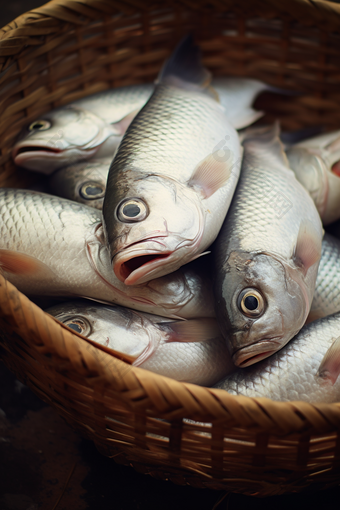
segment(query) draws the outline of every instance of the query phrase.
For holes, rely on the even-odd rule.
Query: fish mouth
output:
[[[134,243],[122,251],[117,253],[112,259],[113,263],[113,269],[115,274],[120,281],[127,285],[134,285],[146,282],[150,279],[158,277],[156,276],[149,278],[150,274],[156,273],[158,269],[166,264],[173,252],[172,251],[160,252],[159,248],[153,249],[149,244],[163,244],[149,239]],[[117,260],[113,261],[114,257]]]
[[[240,349],[235,352],[232,357],[233,363],[240,368],[244,368],[254,364],[270,356],[279,350],[282,346],[281,337],[275,337],[263,340],[247,346]]]
[[[50,147],[35,145],[27,145],[23,146],[20,146],[13,149],[12,156],[15,163],[19,166],[27,161],[27,159],[38,158],[42,156],[42,155],[46,158],[53,157],[51,158],[56,158],[60,157],[63,150],[57,147]]]

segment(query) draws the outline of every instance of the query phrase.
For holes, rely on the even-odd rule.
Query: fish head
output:
[[[113,270],[119,280],[127,285],[133,285],[140,284],[172,272],[197,257],[203,233],[203,212],[201,203],[194,190],[173,179],[154,174],[150,175],[140,172],[127,172],[117,185],[115,196],[111,196],[109,202],[106,195],[104,200],[103,211],[104,218],[109,219],[110,225],[105,225],[108,245],[111,253]]]
[[[72,106],[52,110],[33,122],[22,132],[20,140],[14,145],[12,156],[16,164],[31,170],[49,174],[62,166],[71,164],[79,160],[87,159],[93,156],[107,139],[114,134],[112,128],[101,119],[91,112]]]
[[[150,345],[157,345],[159,341],[158,337],[159,333],[157,329],[152,327],[148,316],[123,307],[111,305],[110,307],[99,304],[88,304],[84,301],[78,300],[71,302],[57,305],[46,310],[46,312],[55,317],[57,320],[83,336],[96,343],[108,348],[125,354],[132,357],[132,361],[138,358],[145,350],[150,348]]]
[[[250,253],[233,251],[224,266],[224,277],[214,285],[222,285],[221,301],[217,303],[216,312],[228,344],[235,365],[243,368],[253,364],[273,354],[284,346],[300,329],[304,324],[310,308],[310,297],[306,292],[305,284],[300,273],[273,256],[261,253]]]
[[[112,158],[103,158],[78,163],[65,167],[59,169],[53,173],[49,180],[49,188],[52,193],[59,196],[88,205],[101,210],[102,209],[106,186],[107,175]]]

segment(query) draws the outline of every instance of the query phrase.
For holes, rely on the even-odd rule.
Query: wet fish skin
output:
[[[318,210],[324,225],[328,225],[340,217],[340,209],[339,205],[340,191],[340,130],[314,137],[294,145],[286,151],[290,166],[295,173],[297,178],[308,191],[313,199]]]
[[[16,164],[30,170],[40,172],[48,175],[58,168],[92,157],[96,154],[97,157],[112,157],[121,139],[122,133],[117,131],[114,126],[108,124],[92,112],[70,105],[70,106],[54,110],[43,115],[22,132],[19,141],[13,146],[12,156]],[[42,128],[33,129],[33,126],[41,126]]]
[[[307,321],[310,322],[315,320],[335,313],[340,311],[340,241],[332,235],[325,233],[322,243],[322,252],[316,280],[315,289],[311,309]]]
[[[214,257],[214,289],[216,314],[236,365],[244,367],[257,362],[283,347],[303,326],[310,309],[321,251],[322,225],[314,204],[307,192],[295,178],[293,173],[288,167],[278,135],[278,128],[252,130],[244,142],[244,155],[240,179],[228,214],[212,250]],[[243,299],[247,299],[247,291],[257,306],[254,311],[242,309]]]
[[[106,236],[116,276],[127,285],[135,285],[174,271],[200,254],[213,242],[226,214],[238,179],[241,155],[240,145],[236,131],[230,124],[217,101],[211,98],[200,83],[193,84],[181,78],[181,65],[176,78],[163,73],[153,95],[148,102],[131,123],[110,167],[103,209],[103,214]],[[138,201],[139,214],[131,220],[120,217],[127,201]],[[193,75],[201,73],[204,84],[209,74],[195,58],[191,59],[197,67]]]
[[[53,110],[42,115],[22,131],[21,135],[13,150],[13,157],[16,164],[34,171],[50,174],[56,169],[95,156],[112,158],[128,126],[136,114],[148,101],[155,89],[154,83],[143,84],[121,87],[100,92],[75,101],[68,105]],[[232,125],[238,129],[244,128],[262,116],[264,112],[257,112],[251,108],[251,104],[257,95],[266,90],[274,90],[270,86],[257,80],[238,78],[217,78],[211,82]],[[29,127],[40,121],[52,124],[44,129],[29,130]],[[39,151],[32,152],[32,146],[40,147]]]
[[[326,353],[335,339],[339,337],[340,323],[340,312],[333,315],[320,319],[303,327],[296,337],[291,340],[285,347],[268,358],[250,367],[242,369],[238,368],[235,372],[218,383],[215,388],[223,389],[234,395],[242,395],[257,398],[264,397],[279,401],[295,401],[300,400],[313,403],[330,403],[339,401],[340,395],[340,377],[334,385],[324,384],[317,376],[320,365]]]
[[[91,340],[106,347],[135,358],[133,364],[159,374],[167,376],[180,381],[194,383],[207,386],[214,384],[234,368],[224,341],[221,337],[207,336],[206,341],[194,342],[186,342],[176,341],[171,338],[172,332],[171,327],[173,323],[164,318],[142,312],[138,312],[118,306],[106,306],[77,301],[57,305],[45,311],[58,320],[68,325]],[[189,319],[187,323],[194,322]]]
[[[112,158],[96,158],[88,161],[81,162],[65,167],[60,168],[51,175],[49,179],[48,185],[50,193],[71,200],[76,201],[101,210],[103,205],[106,186],[107,177]]]
[[[85,297],[107,303],[118,303],[135,309],[170,317],[187,317],[201,316],[204,309],[204,316],[214,316],[210,280],[191,267],[187,267],[173,274],[145,285],[132,288],[124,285],[113,274],[108,251],[101,235],[101,212],[81,204],[42,193],[32,191],[0,188],[0,265],[5,277],[22,292],[32,296],[37,295]]]

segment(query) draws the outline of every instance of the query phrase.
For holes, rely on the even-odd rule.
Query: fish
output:
[[[31,170],[49,175],[59,168],[73,164],[94,157],[113,157],[129,125],[135,116],[149,100],[155,89],[155,83],[148,83],[110,89],[78,100],[44,114],[23,129],[18,140],[13,148],[12,157],[17,165]],[[243,128],[258,120],[264,112],[255,111],[251,106],[256,97],[262,92],[266,91],[287,93],[255,79],[225,77],[213,79],[212,84],[219,101],[232,125],[237,129]]]
[[[249,397],[260,398],[264,397],[277,401],[303,401],[311,403],[327,403],[338,402],[340,398],[340,381],[338,377],[340,366],[339,358],[340,346],[339,338],[340,324],[340,312],[323,318],[304,326],[296,336],[284,347],[280,351],[252,366],[243,369],[239,368],[218,383],[213,387],[226,390],[233,395],[243,395]]]
[[[190,319],[186,321],[172,321],[168,319],[118,306],[110,306],[88,303],[77,300],[52,307],[44,310],[59,321],[78,333],[86,337],[95,345],[103,346],[107,352],[124,354],[127,358],[122,358],[133,365],[179,381],[193,383],[205,386],[210,386],[216,383],[230,372],[234,367],[224,341],[220,334],[216,319]]]
[[[313,199],[324,225],[328,225],[336,220],[340,218],[340,209],[339,205],[340,195],[340,131],[335,131],[311,138],[296,144],[286,150],[287,157],[291,168],[295,173],[296,177],[308,191]]]
[[[340,311],[340,240],[326,232],[322,242],[322,250],[312,303],[307,322],[311,322],[318,319],[335,313]]]
[[[210,74],[202,65],[198,47],[194,45],[192,39],[187,38],[180,45],[166,64],[159,77],[155,91],[148,102],[131,123],[110,167],[103,207],[104,230],[111,257],[113,269],[118,279],[126,285],[137,285],[169,273],[200,256],[211,244],[217,235],[227,212],[238,180],[241,160],[241,148],[236,130],[231,126],[219,104],[210,94]]]
[[[304,325],[311,306],[321,251],[323,229],[319,215],[309,194],[296,179],[288,164],[279,135],[279,126],[251,129],[244,141],[244,154],[240,179],[230,208],[219,235],[211,249],[213,256],[213,283],[216,316],[230,349],[234,364],[243,367],[256,363],[282,348]]]
[[[191,265],[169,275],[141,286],[127,287],[117,279],[113,273],[109,254],[104,238],[101,212],[88,206],[36,191],[0,188],[0,269],[6,278],[22,292],[29,296],[45,296],[86,297],[100,302],[118,304],[139,310],[173,318],[214,317],[214,312],[211,283],[209,277],[197,270],[197,266]]]
[[[112,158],[92,158],[94,159],[79,162],[69,166],[63,167],[55,171],[48,179],[48,188],[50,193],[71,200],[102,210],[103,203],[106,189],[106,184],[108,173]]]

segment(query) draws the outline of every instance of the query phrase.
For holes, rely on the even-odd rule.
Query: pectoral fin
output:
[[[202,342],[220,337],[221,335],[217,320],[214,318],[203,318],[199,319],[194,319],[176,322],[166,323],[167,330],[170,330],[168,342]],[[160,330],[166,324],[159,324]]]
[[[294,252],[293,258],[297,266],[300,267],[305,276],[309,268],[319,261],[321,256],[322,242],[321,237],[314,226],[312,222],[308,220],[303,220],[300,225],[297,241]]]
[[[254,123],[255,122],[264,115],[264,111],[257,111],[252,108],[248,107],[250,108],[245,108],[240,112],[237,113],[234,118],[228,118],[228,119],[235,129],[242,129]]]
[[[200,188],[204,198],[208,198],[216,192],[220,188],[226,184],[231,174],[231,167],[233,159],[230,149],[226,148],[224,140],[220,149],[210,154],[202,161],[196,167],[192,176],[188,182],[188,185],[192,187],[196,187]]]
[[[0,268],[4,271],[12,274],[25,276],[33,276],[42,279],[49,279],[55,277],[55,273],[47,265],[36,258],[17,251],[0,249]]]
[[[316,376],[319,380],[320,383],[326,383],[324,384],[334,385],[339,375],[340,371],[340,336],[334,340],[331,346],[326,353],[321,363]]]
[[[118,137],[119,136],[123,136],[134,118],[140,110],[138,109],[135,110],[124,117],[119,121],[112,124],[111,125]]]

